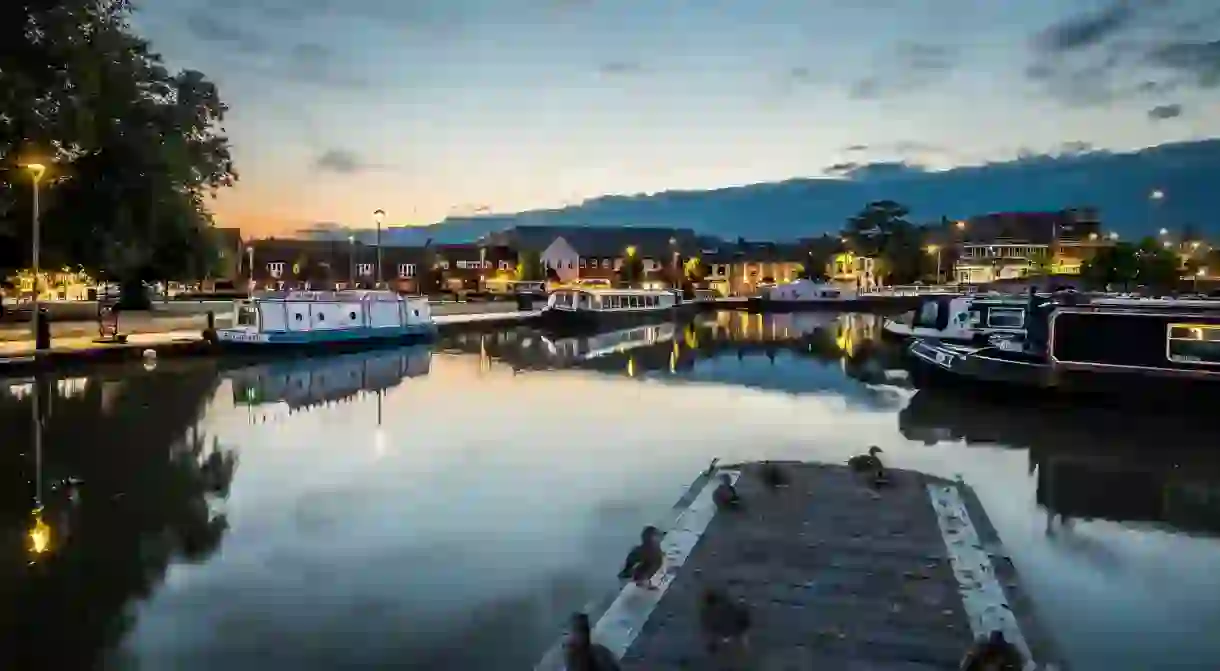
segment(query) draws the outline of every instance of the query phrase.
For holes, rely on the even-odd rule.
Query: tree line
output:
[[[33,179],[24,164],[35,162],[48,167],[41,184],[41,267],[82,266],[91,272],[129,283],[186,276],[200,277],[213,270],[217,257],[210,231],[213,222],[207,201],[238,180],[223,125],[227,110],[216,85],[198,70],[171,70],[147,40],[136,33],[131,24],[132,0],[11,0],[0,11],[0,129],[0,220],[10,241],[0,246],[0,269],[26,267],[30,262]]]

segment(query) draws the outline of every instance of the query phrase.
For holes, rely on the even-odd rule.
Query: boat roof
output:
[[[261,302],[272,301],[397,301],[407,300],[409,298],[394,291],[378,290],[309,291],[295,291],[269,292],[254,295],[248,300]]]
[[[564,292],[575,293],[584,293],[598,295],[604,294],[623,295],[659,295],[668,294],[672,295],[674,291],[667,289],[619,289],[608,287],[584,286],[580,287],[570,286],[555,289],[554,293]]]

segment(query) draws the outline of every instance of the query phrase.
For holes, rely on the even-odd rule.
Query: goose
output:
[[[1002,631],[995,630],[985,639],[980,639],[968,650],[960,665],[960,671],[1020,671],[1025,663],[1024,657],[1017,647],[1006,640]]]
[[[732,482],[729,473],[720,473],[720,482],[713,494],[713,500],[718,510],[736,509],[740,507],[742,502],[740,497]]]
[[[869,447],[868,454],[857,455],[850,458],[847,463],[850,468],[858,473],[868,473],[875,472],[884,467],[880,459],[877,455],[883,453],[882,449],[876,446]]]

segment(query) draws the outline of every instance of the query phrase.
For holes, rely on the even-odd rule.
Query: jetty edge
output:
[[[759,477],[760,462],[721,466],[709,477],[700,477],[680,503],[662,545],[667,557],[664,574],[654,592],[626,584],[594,620],[593,639],[618,655],[623,671],[711,668],[699,629],[697,604],[704,586],[717,586],[749,606],[753,622],[745,659],[732,669],[956,669],[973,640],[998,629],[1026,655],[1026,671],[1069,669],[1056,644],[1038,622],[1032,601],[1020,586],[1017,572],[972,489],[963,483],[908,470],[889,469],[890,486],[876,491],[866,486],[845,466],[805,462],[775,461],[789,473],[789,486],[771,491]],[[717,512],[712,497],[719,473],[727,473],[746,503],[742,511]],[[560,640],[534,669],[538,671],[563,670]]]

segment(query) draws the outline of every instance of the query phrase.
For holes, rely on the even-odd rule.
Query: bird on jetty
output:
[[[659,544],[663,535],[655,526],[646,526],[641,533],[641,544],[635,547],[628,553],[623,568],[617,576],[621,579],[630,579],[640,588],[652,590],[658,589],[652,582],[652,578],[661,569],[664,562],[664,553]]]
[[[760,478],[765,485],[772,489],[776,489],[786,487],[789,483],[789,477],[787,471],[781,466],[770,461],[764,461],[761,465],[759,473]]]
[[[1023,668],[1025,663],[1024,656],[1016,646],[1006,640],[1002,631],[992,631],[988,638],[978,640],[967,652],[960,665],[960,671],[1019,671]]]
[[[715,473],[717,467],[720,460],[719,458],[714,458],[705,470],[702,475],[705,477],[709,477]]]
[[[565,646],[565,667],[567,671],[619,671],[620,667],[613,654],[604,646],[592,642],[589,618],[586,613],[574,613],[571,619],[571,628]]]
[[[748,608],[745,604],[733,602],[722,589],[707,587],[702,594],[699,608],[700,624],[708,652],[715,652],[722,644],[737,642],[744,644],[751,625],[751,616]]]
[[[876,446],[872,446],[866,455],[858,455],[851,457],[848,461],[849,466],[857,475],[867,476],[869,484],[874,488],[880,488],[889,484],[889,477],[884,465],[878,455],[884,451]]]
[[[739,509],[742,503],[741,498],[736,490],[728,473],[720,473],[720,483],[713,493],[713,500],[718,510]]]

